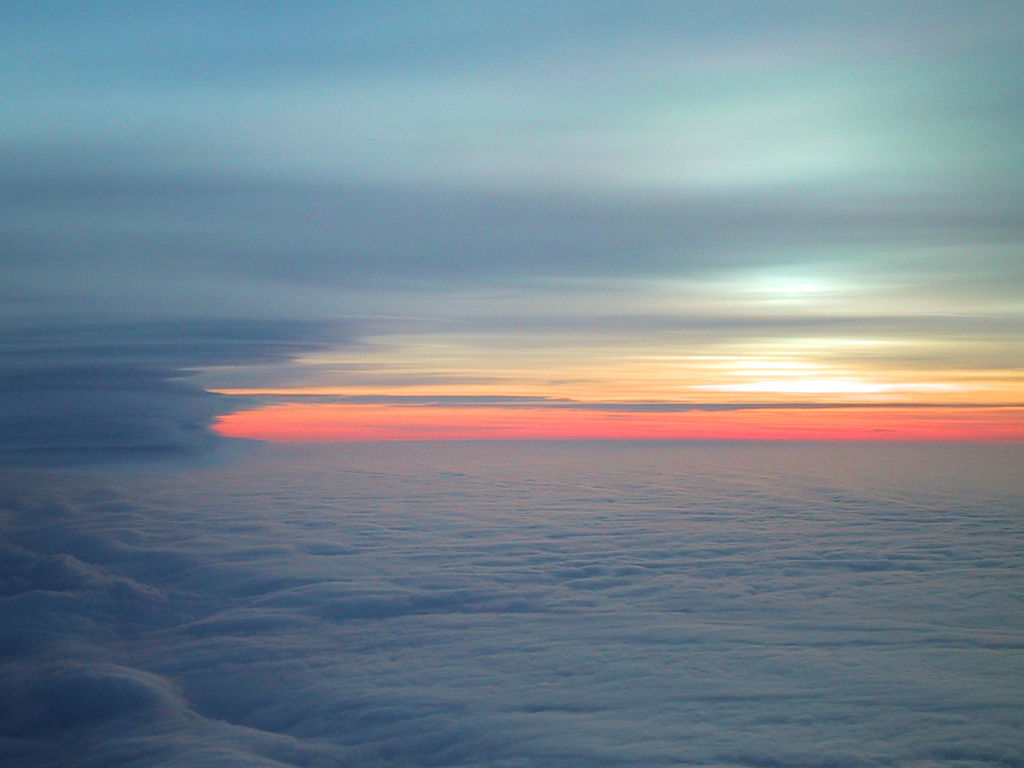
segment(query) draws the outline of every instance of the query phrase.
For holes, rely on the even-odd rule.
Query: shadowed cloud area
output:
[[[0,349],[0,460],[18,462],[76,462],[94,459],[155,457],[194,454],[213,447],[218,438],[208,429],[215,417],[251,404],[247,398],[211,394],[189,380],[190,373],[200,367],[228,367],[285,362],[301,352],[317,349],[328,329],[313,323],[220,321],[214,322],[168,322],[55,325],[19,329],[4,337]],[[337,344],[345,335],[335,326],[331,336]]]
[[[0,759],[6,766],[537,766],[765,766],[875,768],[896,765],[995,768],[1023,766],[1021,549],[1021,447],[972,445],[423,443],[263,448],[229,465],[129,474],[6,469],[0,511]]]

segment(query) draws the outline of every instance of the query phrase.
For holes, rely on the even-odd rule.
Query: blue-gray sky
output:
[[[960,402],[1014,402],[1021,398],[1023,125],[1022,12],[1018,2],[366,3],[5,3],[0,13],[0,231],[3,322],[16,330],[68,342],[67,327],[125,329],[242,321],[305,349],[315,337],[323,356],[242,366],[236,356],[177,361],[207,387],[247,390],[315,386],[360,395],[458,380],[493,394],[614,399],[692,400],[732,391],[782,392],[788,379],[749,380],[693,361],[727,357],[754,369],[793,364],[836,400],[864,392],[943,393]],[[669,354],[691,361],[670,370],[652,360]],[[600,373],[564,363],[601,359]],[[639,381],[670,381],[672,385],[635,392]],[[580,381],[572,393],[543,382]]]

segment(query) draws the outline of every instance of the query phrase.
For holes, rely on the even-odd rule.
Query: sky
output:
[[[164,454],[203,450],[225,436],[277,440],[469,438],[679,438],[1024,439],[1024,76],[1024,10],[1013,0],[844,2],[304,2],[10,2],[0,8],[0,198],[0,448],[7,457],[70,457],[115,451]]]

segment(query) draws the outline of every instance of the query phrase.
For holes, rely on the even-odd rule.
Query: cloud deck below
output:
[[[412,766],[745,765],[749,766],[1024,765],[1021,747],[1024,634],[1019,586],[1022,569],[1020,446],[717,444],[421,444],[267,447],[228,465],[139,471],[9,469],[4,472],[0,542],[0,757],[10,766]]]

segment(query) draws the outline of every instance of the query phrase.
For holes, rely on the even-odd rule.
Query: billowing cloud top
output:
[[[834,766],[838,768],[1017,766],[1024,760],[1020,731],[1024,694],[1020,658],[1024,613],[1020,611],[1022,446],[858,445],[448,443],[264,448],[231,465],[131,474],[5,469],[0,476],[0,761],[8,768],[48,765],[219,768],[474,766]]]

